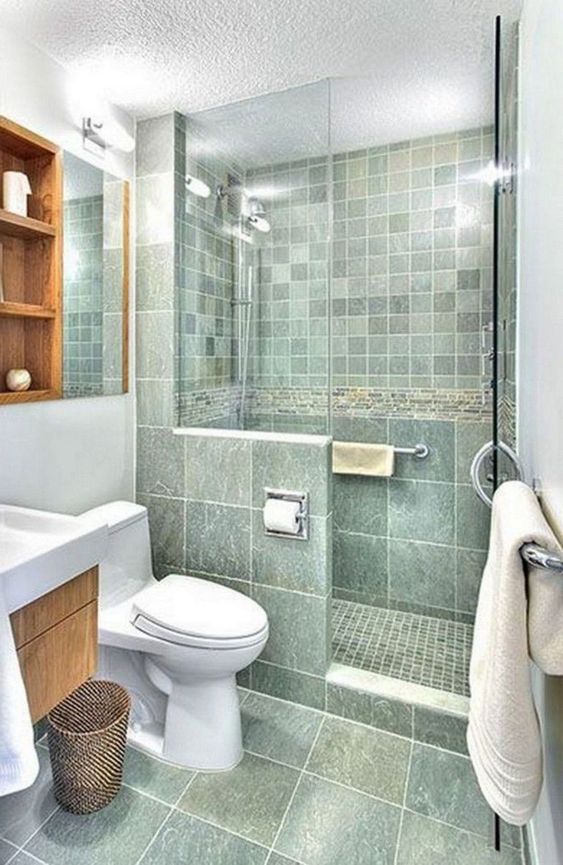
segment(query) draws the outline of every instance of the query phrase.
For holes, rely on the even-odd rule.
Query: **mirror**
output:
[[[69,153],[65,153],[63,161],[63,215],[64,235],[63,258],[63,394],[65,398],[120,394],[127,391],[128,347],[128,262],[129,190],[126,182]]]

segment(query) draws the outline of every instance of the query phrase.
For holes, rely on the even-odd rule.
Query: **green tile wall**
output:
[[[177,307],[178,311],[176,348],[179,355],[178,372],[178,412],[182,425],[235,427],[239,392],[234,354],[234,283],[240,251],[234,233],[239,221],[230,211],[228,199],[218,200],[217,189],[242,179],[240,169],[206,144],[205,136],[195,120],[176,114],[175,175],[176,179],[175,218]],[[206,183],[211,191],[209,198],[201,198],[186,190],[184,180],[186,173]]]
[[[103,313],[102,320],[103,338],[102,361],[104,394],[117,394],[123,391],[123,368],[122,364],[123,346],[123,181],[104,174],[103,193]]]
[[[478,175],[492,157],[492,135],[488,127],[335,155],[330,163],[322,159],[264,167],[246,174],[244,183],[268,190],[264,202],[273,231],[260,239],[260,295],[252,341],[250,426],[263,429],[302,428],[305,421],[316,431],[322,430],[328,357],[327,332],[331,335],[331,382],[333,409],[338,395],[338,413],[353,414],[384,391],[394,413],[402,413],[398,391],[425,395],[428,416],[443,416],[445,402],[433,394],[448,391],[448,401],[476,411],[481,389],[480,331],[491,313],[492,219],[492,191]],[[331,253],[326,241],[332,199],[333,237]],[[331,254],[330,306],[326,282]]]
[[[137,411],[138,423],[159,426],[172,425],[175,417],[177,375],[175,322],[177,305],[175,280],[174,175],[175,117],[172,114],[140,122],[137,129],[136,172],[136,343]]]
[[[326,395],[329,379],[329,293],[330,167],[327,159],[322,157],[264,167],[245,172],[244,183],[251,196],[256,189],[264,205],[272,229],[269,234],[255,236],[258,283],[258,299],[251,348],[250,376],[253,387],[322,389],[324,396],[323,414],[327,411]]]
[[[151,526],[154,568],[158,578],[171,572],[186,573],[219,582],[252,596],[266,609],[270,623],[270,639],[258,663],[241,680],[257,690],[323,707],[325,689],[324,678],[331,656],[330,606],[332,585],[332,543],[330,453],[330,440],[320,438],[309,443],[226,436],[174,434],[171,428],[140,425],[138,429],[137,499],[148,507]],[[308,542],[265,537],[262,522],[264,486],[302,489],[310,493],[311,531]]]
[[[424,460],[397,455],[394,476],[389,479],[334,475],[333,479],[334,499],[334,596],[359,602],[465,621],[473,620],[488,539],[490,512],[477,499],[469,483],[469,469],[472,456],[481,444],[491,438],[490,422],[438,421],[393,418],[369,420],[339,418],[335,434],[341,440],[390,442],[396,446],[411,446],[421,441],[430,447],[430,456]]]

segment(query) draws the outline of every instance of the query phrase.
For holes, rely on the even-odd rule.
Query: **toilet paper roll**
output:
[[[22,172],[12,171],[5,171],[3,174],[3,209],[20,215],[27,216],[27,198],[31,193],[31,188],[28,177]]]
[[[280,499],[271,498],[266,501],[263,514],[264,524],[265,528],[272,531],[281,532],[294,535],[298,534],[300,527],[300,523],[298,516],[301,506],[299,502]]]

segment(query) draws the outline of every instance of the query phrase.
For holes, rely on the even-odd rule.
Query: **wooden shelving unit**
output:
[[[62,172],[60,151],[56,145],[5,118],[0,116],[0,175],[7,170],[24,171],[30,180],[32,194],[30,198],[27,218],[0,208],[0,237],[4,298],[0,305],[0,405],[57,398],[61,396],[62,360]],[[7,369],[27,367],[32,377],[31,390],[19,393],[8,392],[4,384]]]
[[[54,237],[56,234],[56,227],[52,225],[30,217],[25,217],[0,209],[0,232],[6,235],[31,240],[43,237]]]
[[[57,316],[55,309],[32,304],[11,302],[0,302],[0,317],[34,318],[45,319],[51,319]]]

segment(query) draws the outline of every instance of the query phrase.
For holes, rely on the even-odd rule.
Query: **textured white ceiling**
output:
[[[177,109],[188,113],[327,78],[340,78],[334,93],[335,128],[345,148],[357,146],[363,138],[391,141],[488,122],[491,112],[492,33],[494,14],[501,13],[512,21],[518,14],[522,0],[78,0],[0,0],[1,20],[101,90],[104,96],[141,118]]]

